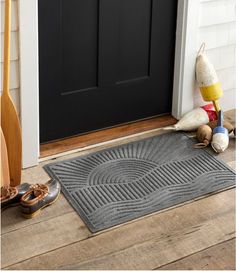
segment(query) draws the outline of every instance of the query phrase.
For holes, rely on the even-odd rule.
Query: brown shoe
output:
[[[3,210],[9,207],[11,207],[19,205],[22,197],[29,188],[30,186],[30,184],[26,183],[22,183],[24,184],[21,184],[16,187],[6,186],[8,187],[1,187],[1,193],[0,197],[1,203],[1,209]]]
[[[39,214],[43,208],[44,208],[54,203],[58,198],[60,194],[60,184],[55,180],[51,180],[44,184],[38,184],[32,185],[28,191],[22,196],[21,201],[22,213],[24,217],[28,218],[32,218]]]

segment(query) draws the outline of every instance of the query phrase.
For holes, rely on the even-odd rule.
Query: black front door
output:
[[[170,112],[172,100],[173,70],[176,22],[177,0],[39,0],[39,23],[40,117],[40,133],[41,143],[83,133]]]

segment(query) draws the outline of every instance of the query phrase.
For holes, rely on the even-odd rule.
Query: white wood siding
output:
[[[20,91],[19,68],[19,43],[18,10],[18,2],[17,0],[13,0],[12,2],[11,23],[11,53],[10,60],[11,58],[10,73],[10,93],[17,110],[18,114],[20,111]],[[1,75],[0,78],[0,92],[2,92],[3,84],[2,80],[3,70],[3,58],[4,30],[4,18],[5,5],[4,0],[1,0],[0,3],[1,16],[0,25],[0,72]]]
[[[206,54],[214,65],[224,90],[224,95],[220,100],[221,105],[224,110],[228,110],[236,107],[236,0],[200,0],[199,20],[198,41],[198,48],[204,41],[206,44]],[[194,105],[197,106],[204,104],[200,96],[198,88],[196,89],[194,95]]]

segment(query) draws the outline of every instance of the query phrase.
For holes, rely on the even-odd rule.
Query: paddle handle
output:
[[[11,0],[5,0],[5,19],[4,46],[4,61],[3,88],[3,95],[9,95],[9,91],[10,75],[10,38],[11,20]]]

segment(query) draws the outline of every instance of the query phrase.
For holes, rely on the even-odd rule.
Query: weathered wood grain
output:
[[[225,152],[218,155],[217,156],[225,162],[228,163],[235,161],[235,146],[236,148],[235,139],[233,138],[231,138],[229,142],[229,146],[227,150]]]
[[[156,268],[163,265],[204,249],[223,241],[233,238],[235,234],[234,221],[235,217],[234,213],[235,205],[234,199],[235,195],[234,189],[229,190],[177,208],[133,222],[129,224],[111,230],[87,239],[29,259],[14,265],[8,267],[11,269],[57,269],[61,268],[68,269],[148,269]],[[20,260],[12,258],[6,262],[13,263]],[[54,235],[48,236],[53,243],[54,241]],[[76,236],[80,236],[79,229]],[[45,251],[50,249],[45,247]],[[24,257],[27,258],[26,251]],[[70,232],[71,235],[75,234]]]
[[[18,262],[22,261],[26,259],[49,251],[72,243],[78,241],[88,238],[91,234],[78,215],[74,212],[70,212],[70,213],[56,217],[46,221],[43,221],[39,223],[27,226],[12,232],[4,234],[1,239],[3,249],[2,250],[2,267]]]
[[[74,212],[73,209],[62,194],[61,194],[58,200],[55,204],[51,205],[50,208],[45,208],[42,213],[42,215],[38,216],[33,219],[26,219],[21,215],[20,206],[18,206],[4,210],[1,215],[1,235],[26,227],[43,222],[45,222],[50,219],[72,212]]]
[[[235,257],[235,238],[230,240],[211,247],[203,251],[197,253],[173,263],[163,266],[158,269],[163,270],[236,270]]]
[[[236,171],[236,161],[231,161],[233,162],[229,162],[227,163],[228,165],[229,166],[234,170]]]

